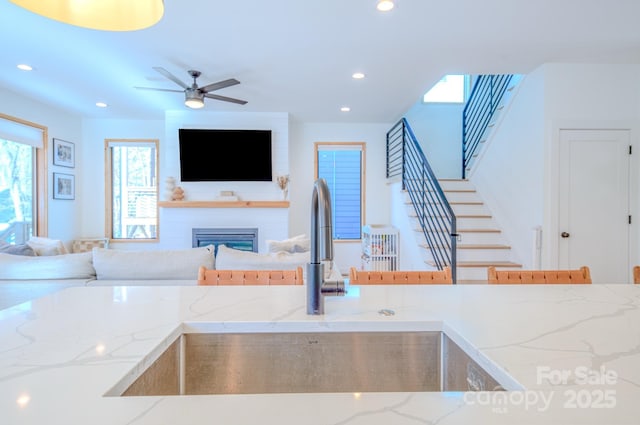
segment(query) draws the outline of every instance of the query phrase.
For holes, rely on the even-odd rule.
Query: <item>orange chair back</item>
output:
[[[208,269],[202,266],[200,266],[198,276],[198,285],[303,285],[303,270],[301,266],[293,270],[220,270]]]
[[[396,284],[452,284],[452,277],[450,268],[448,267],[441,271],[359,271],[351,266],[349,276],[349,285]]]
[[[573,270],[511,270],[499,271],[494,267],[488,267],[488,282],[491,284],[592,284],[589,267],[584,266],[579,269]]]

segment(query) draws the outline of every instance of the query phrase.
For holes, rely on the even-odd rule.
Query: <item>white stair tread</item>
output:
[[[499,268],[520,268],[523,266],[520,264],[508,261],[457,261],[457,267],[471,267],[486,268],[491,266]],[[435,267],[435,262],[429,260],[424,262],[425,263]]]
[[[503,250],[507,250],[512,248],[508,245],[496,244],[456,244],[457,249],[468,249],[479,250],[484,249]],[[426,249],[430,247],[426,244],[420,244],[420,246]]]

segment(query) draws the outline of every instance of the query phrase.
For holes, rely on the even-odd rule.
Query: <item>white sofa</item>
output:
[[[305,246],[298,243],[289,246],[283,245],[281,240],[267,246],[272,251],[265,254],[242,251],[220,246],[215,257],[213,246],[175,250],[149,250],[133,251],[113,249],[95,248],[90,252],[44,256],[27,256],[0,253],[0,310],[71,286],[196,285],[199,266],[229,270],[279,270],[294,269],[301,265],[306,272],[305,264],[309,262],[309,251],[305,251]],[[328,278],[336,279],[340,277],[339,273],[332,265],[326,264],[325,273]],[[278,249],[289,249],[296,252],[283,251]]]
[[[0,309],[27,301],[71,286],[124,285],[197,285],[197,270],[201,265],[211,268],[214,264],[213,246],[207,247],[181,250],[129,251],[94,248],[92,252],[39,256],[16,255],[0,253]]]

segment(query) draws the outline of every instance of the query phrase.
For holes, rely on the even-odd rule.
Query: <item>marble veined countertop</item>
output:
[[[640,285],[519,285],[509,286],[475,285],[443,286],[354,286],[347,297],[327,297],[325,316],[307,316],[305,287],[72,287],[42,298],[0,311],[0,425],[26,424],[99,425],[305,424],[386,425],[440,424],[640,424]],[[212,332],[384,330],[442,330],[510,391],[497,393],[489,392],[351,393],[112,397],[104,395],[150,353],[182,329],[198,329]],[[380,314],[381,310],[392,311],[392,315]]]

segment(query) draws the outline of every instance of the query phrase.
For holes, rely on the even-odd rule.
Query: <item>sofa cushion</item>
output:
[[[92,253],[65,254],[52,256],[27,256],[6,254],[0,253],[0,279],[9,280],[31,280],[38,279],[43,280],[66,279],[91,279],[95,278],[95,270],[92,264]]]
[[[206,247],[194,248],[182,250],[156,250],[134,251],[98,248],[93,248],[93,262],[98,280],[175,280],[190,279],[197,280],[199,266],[214,268],[214,248],[212,244]]]

